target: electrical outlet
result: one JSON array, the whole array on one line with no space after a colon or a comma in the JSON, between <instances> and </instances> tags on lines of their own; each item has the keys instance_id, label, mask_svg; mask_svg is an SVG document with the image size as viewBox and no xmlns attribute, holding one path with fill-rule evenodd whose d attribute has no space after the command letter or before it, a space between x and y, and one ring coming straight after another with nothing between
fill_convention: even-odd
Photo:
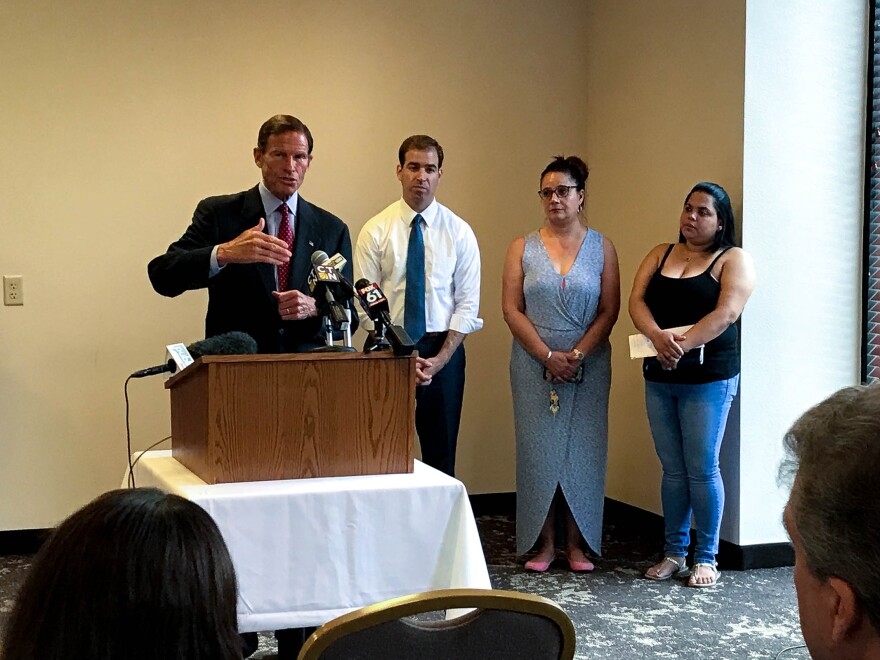
<instances>
[{"instance_id":1,"label":"electrical outlet","mask_svg":"<svg viewBox=\"0 0 880 660\"><path fill-rule=\"evenodd\" d=\"M19 275L17 276L3 276L4 305L11 306L24 304L23 297L23 277Z\"/></svg>"}]
</instances>

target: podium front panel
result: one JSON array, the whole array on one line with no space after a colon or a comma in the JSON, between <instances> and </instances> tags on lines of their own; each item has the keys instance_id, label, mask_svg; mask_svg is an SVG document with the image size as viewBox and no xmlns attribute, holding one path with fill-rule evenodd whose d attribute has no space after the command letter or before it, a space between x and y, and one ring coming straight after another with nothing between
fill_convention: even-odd
<instances>
[{"instance_id":1,"label":"podium front panel","mask_svg":"<svg viewBox=\"0 0 880 660\"><path fill-rule=\"evenodd\" d=\"M175 457L208 483L216 483L412 472L415 409L414 359L380 355L350 354L303 355L285 356L232 356L203 358L169 382L172 400L172 445Z\"/></svg>"}]
</instances>

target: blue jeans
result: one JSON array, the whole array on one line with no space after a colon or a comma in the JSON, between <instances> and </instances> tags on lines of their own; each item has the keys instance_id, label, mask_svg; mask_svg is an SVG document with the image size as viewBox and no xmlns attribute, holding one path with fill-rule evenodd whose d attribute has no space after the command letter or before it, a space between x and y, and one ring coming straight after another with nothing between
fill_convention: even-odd
<instances>
[{"instance_id":1,"label":"blue jeans","mask_svg":"<svg viewBox=\"0 0 880 660\"><path fill-rule=\"evenodd\" d=\"M739 374L729 379L703 384L671 384L646 381L646 407L655 447L663 469L661 492L665 531L665 556L685 556L688 550L691 513L693 514L696 531L694 562L714 562L718 549L718 540L724 500L724 490L719 467L719 452L731 403L738 390Z\"/></svg>"}]
</instances>

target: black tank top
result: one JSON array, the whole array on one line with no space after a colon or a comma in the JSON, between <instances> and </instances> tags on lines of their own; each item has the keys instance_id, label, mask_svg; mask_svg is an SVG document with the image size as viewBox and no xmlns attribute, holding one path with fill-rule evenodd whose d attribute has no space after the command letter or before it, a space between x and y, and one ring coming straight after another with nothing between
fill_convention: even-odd
<instances>
[{"instance_id":1,"label":"black tank top","mask_svg":"<svg viewBox=\"0 0 880 660\"><path fill-rule=\"evenodd\" d=\"M722 285L711 276L711 271L718 260L729 248L725 248L712 262L704 272L696 276L684 278L672 278L662 275L661 271L674 245L671 244L648 284L645 294L645 302L659 327L664 329L694 324L716 308ZM681 365L670 371L663 371L656 359L648 358L643 363L644 379L656 382L695 384L705 383L728 379L740 372L740 354L738 336L738 326L734 322L716 338L708 342L705 347L703 364Z\"/></svg>"}]
</instances>

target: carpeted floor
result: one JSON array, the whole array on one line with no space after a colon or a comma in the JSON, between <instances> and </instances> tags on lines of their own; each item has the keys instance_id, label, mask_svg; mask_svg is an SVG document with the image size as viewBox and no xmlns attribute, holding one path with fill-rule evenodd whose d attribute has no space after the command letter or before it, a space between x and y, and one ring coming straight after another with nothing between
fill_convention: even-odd
<instances>
[{"instance_id":1,"label":"carpeted floor","mask_svg":"<svg viewBox=\"0 0 880 660\"><path fill-rule=\"evenodd\" d=\"M478 522L493 586L542 595L557 601L573 620L577 634L577 659L759 659L800 660L810 657L802 645L791 567L745 571L723 571L718 586L710 589L689 589L682 580L655 582L642 578L642 572L656 560L660 539L642 539L637 532L605 524L604 557L596 561L597 569L591 574L572 574L560 561L544 574L526 573L514 553L514 521L505 516L480 516ZM0 557L0 624L1 628L31 561L30 557ZM272 634L260 634L260 648L253 657L267 660L276 657Z\"/></svg>"},{"instance_id":2,"label":"carpeted floor","mask_svg":"<svg viewBox=\"0 0 880 660\"><path fill-rule=\"evenodd\" d=\"M605 525L603 558L595 560L596 570L588 575L569 572L564 561L555 563L546 574L527 573L513 554L514 522L506 518L481 517L479 524L494 587L534 593L553 599L566 611L574 623L577 635L577 659L765 659L794 660L810 657L805 648L792 648L802 644L791 567L745 571L723 571L716 587L708 589L687 588L685 580L676 579L660 582L643 579L643 572L657 560L661 539L644 539L632 530Z\"/></svg>"}]
</instances>

